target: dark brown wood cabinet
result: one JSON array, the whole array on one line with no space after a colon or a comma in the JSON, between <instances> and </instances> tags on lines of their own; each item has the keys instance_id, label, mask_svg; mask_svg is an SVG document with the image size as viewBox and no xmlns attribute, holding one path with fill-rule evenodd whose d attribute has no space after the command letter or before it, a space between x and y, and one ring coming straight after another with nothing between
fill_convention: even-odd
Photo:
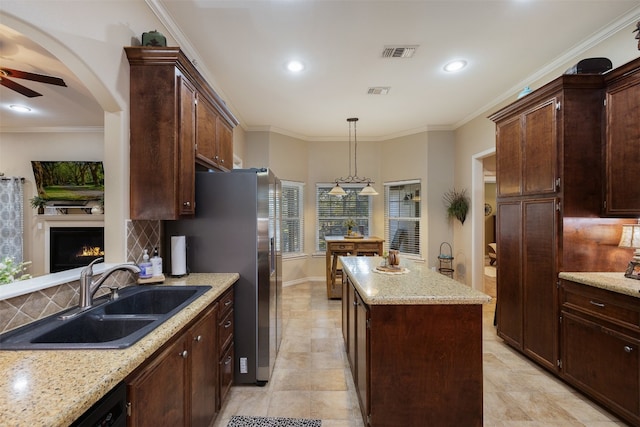
<instances>
[{"instance_id":1,"label":"dark brown wood cabinet","mask_svg":"<svg viewBox=\"0 0 640 427\"><path fill-rule=\"evenodd\" d=\"M640 424L640 306L636 298L568 281L562 279L562 309L561 314L562 336L562 377L567 381L636 426Z\"/></svg>"},{"instance_id":2,"label":"dark brown wood cabinet","mask_svg":"<svg viewBox=\"0 0 640 427\"><path fill-rule=\"evenodd\" d=\"M606 76L606 142L605 146L606 172L606 181L604 205L604 211L607 216L628 217L640 217L640 186L636 184L640 182L640 57L634 61L616 69Z\"/></svg>"},{"instance_id":3,"label":"dark brown wood cabinet","mask_svg":"<svg viewBox=\"0 0 640 427\"><path fill-rule=\"evenodd\" d=\"M497 179L498 196L497 201L497 314L498 334L510 344L553 372L558 369L558 332L557 275L562 265L562 219L566 216L597 216L600 210L601 166L601 121L603 94L603 76L584 75L580 76L562 76L491 116L496 123Z\"/></svg>"},{"instance_id":4,"label":"dark brown wood cabinet","mask_svg":"<svg viewBox=\"0 0 640 427\"><path fill-rule=\"evenodd\" d=\"M215 92L178 47L143 47L125 47L130 66L130 211L131 219L170 220L192 216L194 212L194 175L197 167L214 168L225 171L231 169L233 164L233 128L239 123Z\"/></svg>"},{"instance_id":5,"label":"dark brown wood cabinet","mask_svg":"<svg viewBox=\"0 0 640 427\"><path fill-rule=\"evenodd\" d=\"M233 344L234 332L234 312L233 308L234 294L233 287L222 295L220 299L220 309L218 313L217 323L218 331L218 350L216 359L219 366L219 376L218 380L219 386L219 392L218 409L220 409L222 403L225 399L233 383L234 371L234 348Z\"/></svg>"},{"instance_id":6,"label":"dark brown wood cabinet","mask_svg":"<svg viewBox=\"0 0 640 427\"><path fill-rule=\"evenodd\" d=\"M216 367L218 356L216 320L218 313L218 304L216 304L188 331L188 338L191 345L190 376L191 382L190 411L191 427L208 427L216 416L220 408L219 403L218 371Z\"/></svg>"},{"instance_id":7,"label":"dark brown wood cabinet","mask_svg":"<svg viewBox=\"0 0 640 427\"><path fill-rule=\"evenodd\" d=\"M350 364L365 426L372 427L434 425L481 426L483 406L482 393L482 378L481 305L367 305L347 276L345 280L342 303L347 325L343 325L345 346Z\"/></svg>"},{"instance_id":8,"label":"dark brown wood cabinet","mask_svg":"<svg viewBox=\"0 0 640 427\"><path fill-rule=\"evenodd\" d=\"M211 425L218 413L233 381L233 324L228 325L229 313L233 320L233 288L230 288L175 337L126 379L130 415L128 419L128 425L133 427L166 425L192 427L200 426L205 427Z\"/></svg>"},{"instance_id":9,"label":"dark brown wood cabinet","mask_svg":"<svg viewBox=\"0 0 640 427\"><path fill-rule=\"evenodd\" d=\"M196 155L195 159L197 163L205 167L210 167L225 171L227 171L233 168L233 129L220 115L209 101L203 97L198 97L196 108L197 113L196 118Z\"/></svg>"},{"instance_id":10,"label":"dark brown wood cabinet","mask_svg":"<svg viewBox=\"0 0 640 427\"><path fill-rule=\"evenodd\" d=\"M149 362L143 370L127 381L127 391L128 405L130 414L127 420L127 426L144 427L155 427L160 425L187 426L187 402L183 394L188 388L188 373L185 355L187 347L187 338L182 336L166 348Z\"/></svg>"}]
</instances>

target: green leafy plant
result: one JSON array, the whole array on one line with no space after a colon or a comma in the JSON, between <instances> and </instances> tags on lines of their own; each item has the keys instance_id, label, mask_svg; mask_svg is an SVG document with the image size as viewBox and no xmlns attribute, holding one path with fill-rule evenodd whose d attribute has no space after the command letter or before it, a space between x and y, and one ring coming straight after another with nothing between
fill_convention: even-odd
<instances>
[{"instance_id":1,"label":"green leafy plant","mask_svg":"<svg viewBox=\"0 0 640 427\"><path fill-rule=\"evenodd\" d=\"M46 204L47 200L44 198L40 196L35 196L29 200L32 207L36 209L39 208L43 208Z\"/></svg>"},{"instance_id":2,"label":"green leafy plant","mask_svg":"<svg viewBox=\"0 0 640 427\"><path fill-rule=\"evenodd\" d=\"M16 264L14 259L10 257L5 257L0 263L0 285L12 283L16 281L25 280L31 278L31 275L26 273L27 267L31 262L29 261Z\"/></svg>"},{"instance_id":3,"label":"green leafy plant","mask_svg":"<svg viewBox=\"0 0 640 427\"><path fill-rule=\"evenodd\" d=\"M457 191L455 188L445 193L443 197L447 210L448 219L457 218L463 225L466 218L466 216L469 210L469 199L466 195L466 190Z\"/></svg>"},{"instance_id":4,"label":"green leafy plant","mask_svg":"<svg viewBox=\"0 0 640 427\"><path fill-rule=\"evenodd\" d=\"M351 229L355 227L356 227L357 224L355 220L351 218L350 218L346 220L345 220L343 224L346 227L350 230Z\"/></svg>"}]
</instances>

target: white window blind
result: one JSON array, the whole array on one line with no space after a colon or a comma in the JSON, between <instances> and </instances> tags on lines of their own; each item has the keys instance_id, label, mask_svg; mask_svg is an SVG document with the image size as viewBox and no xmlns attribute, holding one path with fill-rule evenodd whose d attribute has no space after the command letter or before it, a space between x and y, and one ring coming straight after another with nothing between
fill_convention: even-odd
<instances>
[{"instance_id":1,"label":"white window blind","mask_svg":"<svg viewBox=\"0 0 640 427\"><path fill-rule=\"evenodd\" d=\"M317 221L316 228L317 232L316 237L316 251L326 251L325 236L343 236L347 234L347 228L343 223L348 219L353 219L356 223L355 231L363 235L369 235L371 220L371 204L370 200L371 196L361 196L358 194L365 185L342 185L347 194L344 196L334 196L328 194L334 184L317 184L316 191L316 201Z\"/></svg>"},{"instance_id":2,"label":"white window blind","mask_svg":"<svg viewBox=\"0 0 640 427\"><path fill-rule=\"evenodd\" d=\"M405 181L385 183L385 239L388 249L394 249L399 250L401 254L418 256L421 254L420 239L421 201L421 184L420 180Z\"/></svg>"},{"instance_id":3,"label":"white window blind","mask_svg":"<svg viewBox=\"0 0 640 427\"><path fill-rule=\"evenodd\" d=\"M304 187L303 183L287 181L282 180L282 215L281 226L282 250L283 254L299 253L303 251L304 220L303 215Z\"/></svg>"}]
</instances>

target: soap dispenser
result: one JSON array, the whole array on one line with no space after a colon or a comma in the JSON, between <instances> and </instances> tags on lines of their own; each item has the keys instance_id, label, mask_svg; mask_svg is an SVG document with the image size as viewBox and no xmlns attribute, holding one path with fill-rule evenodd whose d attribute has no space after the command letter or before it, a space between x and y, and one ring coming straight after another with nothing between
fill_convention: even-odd
<instances>
[{"instance_id":1,"label":"soap dispenser","mask_svg":"<svg viewBox=\"0 0 640 427\"><path fill-rule=\"evenodd\" d=\"M141 272L140 270L139 277L141 279L146 279L151 278L153 274L151 261L150 263L149 259L149 255L147 249L143 249L143 260L141 264L139 265Z\"/></svg>"},{"instance_id":2,"label":"soap dispenser","mask_svg":"<svg viewBox=\"0 0 640 427\"><path fill-rule=\"evenodd\" d=\"M156 247L154 248L153 257L151 258L152 270L152 275L153 277L157 277L162 276L163 272L163 268L162 259L159 255L158 248Z\"/></svg>"}]
</instances>

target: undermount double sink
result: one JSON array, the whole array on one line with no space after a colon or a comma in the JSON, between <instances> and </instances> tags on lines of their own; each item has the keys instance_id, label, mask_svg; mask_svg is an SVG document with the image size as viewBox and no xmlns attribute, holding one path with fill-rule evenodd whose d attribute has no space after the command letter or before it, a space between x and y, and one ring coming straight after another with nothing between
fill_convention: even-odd
<instances>
[{"instance_id":1,"label":"undermount double sink","mask_svg":"<svg viewBox=\"0 0 640 427\"><path fill-rule=\"evenodd\" d=\"M93 307L85 311L73 313L74 309L48 317L0 335L0 350L102 349L120 349L129 347L155 329L211 288L210 286L131 286L119 290L119 298L110 300L106 298L97 299Z\"/></svg>"}]
</instances>

